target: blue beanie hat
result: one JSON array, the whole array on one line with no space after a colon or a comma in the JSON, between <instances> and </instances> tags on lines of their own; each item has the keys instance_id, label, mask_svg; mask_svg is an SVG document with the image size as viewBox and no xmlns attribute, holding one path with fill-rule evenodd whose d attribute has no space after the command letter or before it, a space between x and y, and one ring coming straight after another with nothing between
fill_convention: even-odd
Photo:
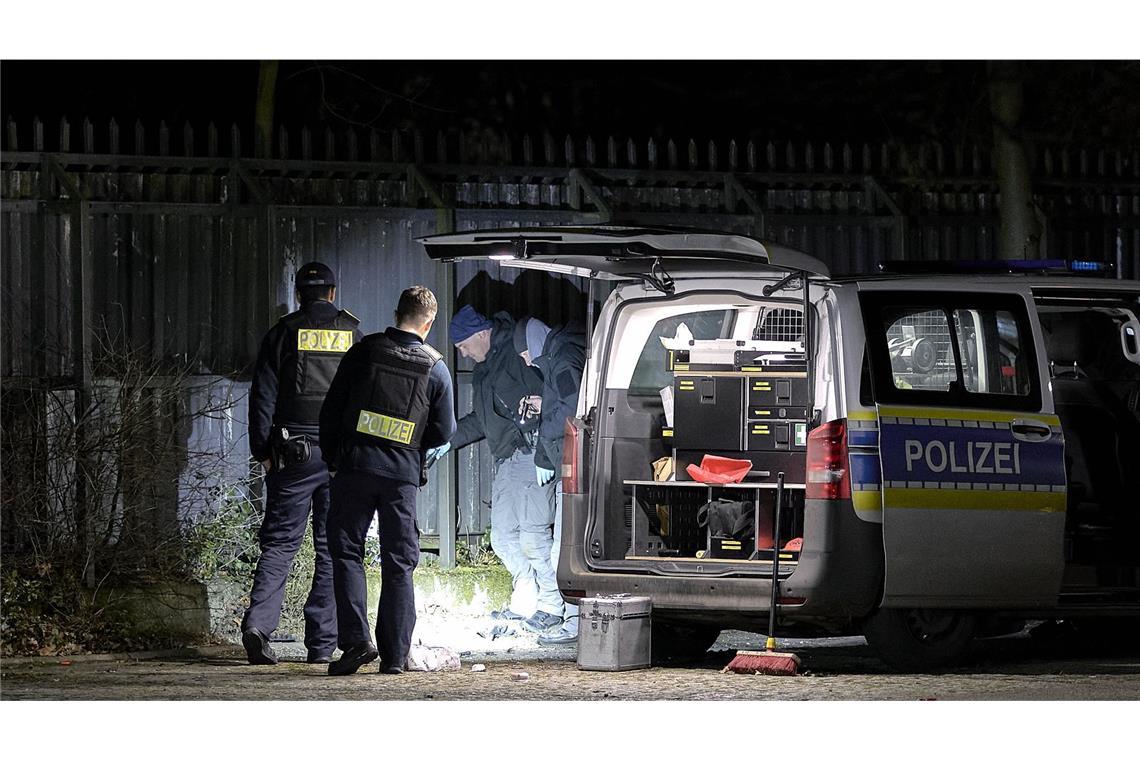
<instances>
[{"instance_id":1,"label":"blue beanie hat","mask_svg":"<svg viewBox=\"0 0 1140 760\"><path fill-rule=\"evenodd\" d=\"M458 344L480 331L492 328L492 322L469 305L465 305L452 318L449 325L450 338L453 344Z\"/></svg>"}]
</instances>

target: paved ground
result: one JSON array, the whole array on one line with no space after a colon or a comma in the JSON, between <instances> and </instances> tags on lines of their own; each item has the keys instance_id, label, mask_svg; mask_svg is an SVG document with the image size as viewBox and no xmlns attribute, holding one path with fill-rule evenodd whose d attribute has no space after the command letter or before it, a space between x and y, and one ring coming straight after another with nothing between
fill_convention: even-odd
<instances>
[{"instance_id":1,"label":"paved ground","mask_svg":"<svg viewBox=\"0 0 1140 760\"><path fill-rule=\"evenodd\" d=\"M280 654L296 659L273 666L248 666L239 647L216 647L151 659L49 658L0 662L0 696L4 699L170 699L249 700L267 699L474 700L499 699L549 700L656 699L907 700L1064 700L1140 699L1140 654L1083 653L1079 649L1022 637L981 642L969 665L940 675L898 675L882 666L861 638L790 640L782 642L804 658L800 677L738 676L718 672L736 648L756 646L754 636L727 631L706 658L680 665L619 673L583 672L576 668L574 648L539 649L526 635L489 641L481 637L464 640L462 671L441 673L410 673L395 677L369 672L346 678L328 678L324 666L306 665L299 645L277 644ZM471 664L485 664L486 672L471 672ZM527 680L514 680L525 671Z\"/></svg>"}]
</instances>

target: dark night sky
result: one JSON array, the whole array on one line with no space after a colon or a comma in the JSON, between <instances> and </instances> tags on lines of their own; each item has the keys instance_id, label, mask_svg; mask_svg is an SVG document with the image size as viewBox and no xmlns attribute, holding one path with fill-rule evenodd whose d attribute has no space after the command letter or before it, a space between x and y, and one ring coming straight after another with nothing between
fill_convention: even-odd
<instances>
[{"instance_id":1,"label":"dark night sky","mask_svg":"<svg viewBox=\"0 0 1140 760\"><path fill-rule=\"evenodd\" d=\"M617 61L613 62L519 61L283 61L277 82L277 122L291 126L345 125L522 133L579 134L687 138L825 138L834 140L935 139L949 143L990 139L985 62L825 61ZM63 116L77 121L86 116L99 124L114 116L122 125L141 120L251 125L258 72L257 61L6 61L0 69L0 112L23 124L36 115L50 124ZM1052 141L1133 144L1140 133L1140 64L1133 62L1032 62L1025 65L1027 134Z\"/></svg>"}]
</instances>

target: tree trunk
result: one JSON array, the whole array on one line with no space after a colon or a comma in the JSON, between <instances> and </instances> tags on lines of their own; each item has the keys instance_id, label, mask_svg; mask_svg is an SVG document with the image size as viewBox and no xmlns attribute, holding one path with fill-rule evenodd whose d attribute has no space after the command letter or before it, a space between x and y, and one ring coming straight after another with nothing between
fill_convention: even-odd
<instances>
[{"instance_id":1,"label":"tree trunk","mask_svg":"<svg viewBox=\"0 0 1140 760\"><path fill-rule=\"evenodd\" d=\"M260 67L255 116L255 155L259 158L267 158L272 156L272 139L275 103L275 91L278 68L278 61L261 61Z\"/></svg>"},{"instance_id":2,"label":"tree trunk","mask_svg":"<svg viewBox=\"0 0 1140 760\"><path fill-rule=\"evenodd\" d=\"M1003 259L1026 259L1039 258L1038 246L1041 233L1034 207L1030 168L1026 150L1019 128L1023 107L1023 85L1019 62L997 61L989 64L989 96L994 138L994 162L998 181L1000 197L999 207L1000 233L999 257Z\"/></svg>"}]
</instances>

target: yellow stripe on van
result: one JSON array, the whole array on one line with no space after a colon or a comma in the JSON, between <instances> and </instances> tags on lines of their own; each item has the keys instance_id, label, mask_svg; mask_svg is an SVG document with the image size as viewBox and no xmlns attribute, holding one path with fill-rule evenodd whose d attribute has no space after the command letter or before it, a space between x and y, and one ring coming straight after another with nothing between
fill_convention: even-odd
<instances>
[{"instance_id":1,"label":"yellow stripe on van","mask_svg":"<svg viewBox=\"0 0 1140 760\"><path fill-rule=\"evenodd\" d=\"M882 506L881 491L852 491L851 495L853 504L856 511L865 512L881 512Z\"/></svg>"},{"instance_id":2,"label":"yellow stripe on van","mask_svg":"<svg viewBox=\"0 0 1140 760\"><path fill-rule=\"evenodd\" d=\"M874 411L853 411L849 410L847 416L848 420L872 421L876 421L878 417L877 413Z\"/></svg>"},{"instance_id":3,"label":"yellow stripe on van","mask_svg":"<svg viewBox=\"0 0 1140 760\"><path fill-rule=\"evenodd\" d=\"M913 489L888 488L883 491L885 508L892 509L914 508L923 509L978 509L996 511L1032 511L1053 513L1066 511L1066 494L1062 492L1035 492L960 490L925 488Z\"/></svg>"},{"instance_id":4,"label":"yellow stripe on van","mask_svg":"<svg viewBox=\"0 0 1140 760\"><path fill-rule=\"evenodd\" d=\"M883 416L914 418L968 420L976 421L1007 422L1017 419L1028 419L1055 426L1060 425L1060 419L1055 415L1036 414L1019 411L990 411L959 409L951 409L936 407L894 407L882 406L878 413ZM849 414L849 418L858 419L853 414ZM872 416L866 419L876 418Z\"/></svg>"},{"instance_id":5,"label":"yellow stripe on van","mask_svg":"<svg viewBox=\"0 0 1140 760\"><path fill-rule=\"evenodd\" d=\"M314 351L343 353L348 351L353 343L353 331L318 329L300 329L298 333L298 343L297 347L299 351Z\"/></svg>"}]
</instances>

